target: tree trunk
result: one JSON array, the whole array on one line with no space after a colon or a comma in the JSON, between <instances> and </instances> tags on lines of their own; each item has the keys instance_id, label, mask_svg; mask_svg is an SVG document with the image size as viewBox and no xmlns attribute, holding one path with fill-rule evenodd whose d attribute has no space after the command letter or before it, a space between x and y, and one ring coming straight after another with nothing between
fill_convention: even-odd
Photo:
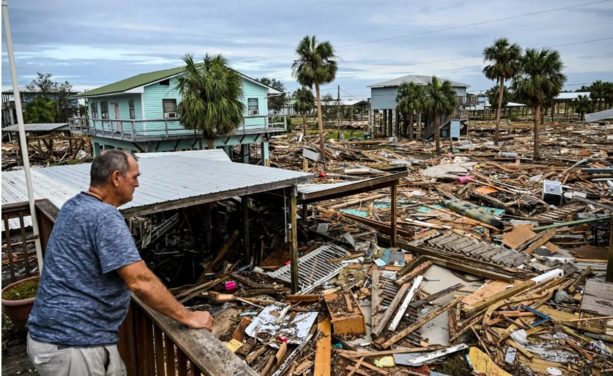
<instances>
[{"instance_id":1,"label":"tree trunk","mask_svg":"<svg viewBox=\"0 0 613 376\"><path fill-rule=\"evenodd\" d=\"M318 81L315 84L316 89L317 101L318 123L319 128L320 146L321 159L324 164L324 169L326 166L326 161L325 146L325 142L323 132L323 123L321 105L320 91L320 87Z\"/></svg>"},{"instance_id":2,"label":"tree trunk","mask_svg":"<svg viewBox=\"0 0 613 376\"><path fill-rule=\"evenodd\" d=\"M437 112L435 110L434 115L434 133L436 149L436 153L440 155L440 131L439 116Z\"/></svg>"},{"instance_id":3,"label":"tree trunk","mask_svg":"<svg viewBox=\"0 0 613 376\"><path fill-rule=\"evenodd\" d=\"M421 140L422 136L422 124L421 119L422 121L422 116L421 111L419 114L418 112L417 125L417 139L420 140Z\"/></svg>"},{"instance_id":4,"label":"tree trunk","mask_svg":"<svg viewBox=\"0 0 613 376\"><path fill-rule=\"evenodd\" d=\"M306 137L307 135L307 130L308 130L306 118L306 114L304 112L303 115L303 122L304 136L302 137Z\"/></svg>"},{"instance_id":5,"label":"tree trunk","mask_svg":"<svg viewBox=\"0 0 613 376\"><path fill-rule=\"evenodd\" d=\"M409 141L413 141L414 137L413 127L413 123L414 119L413 120L414 115L412 110L409 115L409 121L407 129Z\"/></svg>"},{"instance_id":6,"label":"tree trunk","mask_svg":"<svg viewBox=\"0 0 613 376\"><path fill-rule=\"evenodd\" d=\"M539 125L540 109L540 105L537 105L534 109L535 113L534 120L534 145L533 160L536 161L540 160L540 153L539 132Z\"/></svg>"},{"instance_id":7,"label":"tree trunk","mask_svg":"<svg viewBox=\"0 0 613 376\"><path fill-rule=\"evenodd\" d=\"M499 132L502 104L504 90L504 79L501 75L500 80L499 95L496 119L495 132L494 145L498 145L500 136Z\"/></svg>"}]
</instances>

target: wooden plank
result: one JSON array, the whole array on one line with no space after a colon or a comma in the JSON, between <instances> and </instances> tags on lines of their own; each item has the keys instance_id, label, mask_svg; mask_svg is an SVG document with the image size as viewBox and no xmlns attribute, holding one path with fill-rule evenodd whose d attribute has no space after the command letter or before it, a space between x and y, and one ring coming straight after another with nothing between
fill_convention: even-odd
<instances>
[{"instance_id":1,"label":"wooden plank","mask_svg":"<svg viewBox=\"0 0 613 376\"><path fill-rule=\"evenodd\" d=\"M420 328L427 323L442 313L446 311L457 304L463 298L459 297L450 302L445 305L440 307L427 315L414 324L405 329L393 336L388 340L380 345L384 348L388 348L392 345L416 330Z\"/></svg>"},{"instance_id":2,"label":"wooden plank","mask_svg":"<svg viewBox=\"0 0 613 376\"><path fill-rule=\"evenodd\" d=\"M318 323L318 329L321 334L317 337L316 346L315 363L313 376L330 376L331 372L331 324L329 319L325 318L324 320Z\"/></svg>"},{"instance_id":3,"label":"wooden plank","mask_svg":"<svg viewBox=\"0 0 613 376\"><path fill-rule=\"evenodd\" d=\"M593 273L592 269L589 265L573 283L568 289L568 292L572 294L585 280L585 279Z\"/></svg>"},{"instance_id":4,"label":"wooden plank","mask_svg":"<svg viewBox=\"0 0 613 376\"><path fill-rule=\"evenodd\" d=\"M361 366L369 369L370 370L382 375L389 375L389 372L386 371L380 368L375 366L368 363L362 363ZM355 363L358 361L352 358L346 357L341 354L342 357ZM330 364L328 364L328 367L330 367ZM314 374L314 376L317 376L317 374Z\"/></svg>"},{"instance_id":5,"label":"wooden plank","mask_svg":"<svg viewBox=\"0 0 613 376\"><path fill-rule=\"evenodd\" d=\"M177 358L178 372L178 376L188 376L188 359L184 352L179 349L177 349Z\"/></svg>"},{"instance_id":6,"label":"wooden plank","mask_svg":"<svg viewBox=\"0 0 613 376\"><path fill-rule=\"evenodd\" d=\"M171 339L168 336L164 335L165 348L164 349L165 355L166 371L168 376L176 376L175 355L175 346Z\"/></svg>"},{"instance_id":7,"label":"wooden plank","mask_svg":"<svg viewBox=\"0 0 613 376\"><path fill-rule=\"evenodd\" d=\"M150 373L151 375L155 375L155 360L153 356L154 352L153 329L154 326L151 318L145 315L144 320L144 324L146 328L145 334L145 338L147 345L148 354L146 358L146 362L147 364L146 368Z\"/></svg>"},{"instance_id":8,"label":"wooden plank","mask_svg":"<svg viewBox=\"0 0 613 376\"><path fill-rule=\"evenodd\" d=\"M232 234L228 240L224 245L216 257L213 262L211 262L203 274L203 276L198 280L197 284L202 284L204 275L212 271L217 265L224 257L226 253L230 248L239 234L239 230L235 230Z\"/></svg>"},{"instance_id":9,"label":"wooden plank","mask_svg":"<svg viewBox=\"0 0 613 376\"><path fill-rule=\"evenodd\" d=\"M422 275L417 276L408 293L402 304L399 308L393 320L389 327L389 331L395 331L400 322L405 312L418 289L423 279Z\"/></svg>"},{"instance_id":10,"label":"wooden plank","mask_svg":"<svg viewBox=\"0 0 613 376\"><path fill-rule=\"evenodd\" d=\"M482 300L490 297L505 290L509 287L508 283L500 281L492 281L487 283L485 287L480 288L472 294L467 296L462 300L462 304L469 305L475 304Z\"/></svg>"},{"instance_id":11,"label":"wooden plank","mask_svg":"<svg viewBox=\"0 0 613 376\"><path fill-rule=\"evenodd\" d=\"M531 244L524 250L527 254L531 254L537 249L542 246L550 240L556 232L555 230L551 230L538 235L540 237Z\"/></svg>"},{"instance_id":12,"label":"wooden plank","mask_svg":"<svg viewBox=\"0 0 613 376\"><path fill-rule=\"evenodd\" d=\"M613 302L613 283L605 282L600 282L593 280L588 280L585 285L584 295L582 301L581 308L588 311L594 312L600 315L609 316L613 316L613 307L610 302Z\"/></svg>"},{"instance_id":13,"label":"wooden plank","mask_svg":"<svg viewBox=\"0 0 613 376\"><path fill-rule=\"evenodd\" d=\"M164 354L163 345L162 332L160 328L154 325L153 328L154 351L153 355L155 359L156 365L156 376L166 376L166 371L164 361Z\"/></svg>"},{"instance_id":14,"label":"wooden plank","mask_svg":"<svg viewBox=\"0 0 613 376\"><path fill-rule=\"evenodd\" d=\"M391 185L391 222L390 227L391 246L396 248L397 234L397 194L398 188L397 184Z\"/></svg>"},{"instance_id":15,"label":"wooden plank","mask_svg":"<svg viewBox=\"0 0 613 376\"><path fill-rule=\"evenodd\" d=\"M371 329L377 326L379 316L377 314L382 300L381 295L381 290L379 284L380 284L379 280L380 278L381 272L377 267L373 271L372 277L371 300Z\"/></svg>"},{"instance_id":16,"label":"wooden plank","mask_svg":"<svg viewBox=\"0 0 613 376\"><path fill-rule=\"evenodd\" d=\"M377 326L372 331L372 337L375 338L380 336L387 324L387 323L402 300L410 287L410 284L405 284L400 287L398 292L388 307L383 316L379 321Z\"/></svg>"},{"instance_id":17,"label":"wooden plank","mask_svg":"<svg viewBox=\"0 0 613 376\"><path fill-rule=\"evenodd\" d=\"M297 219L296 212L297 208L296 201L296 195L293 189L290 199L290 215L291 219L290 222L291 226L290 233L290 257L291 279L291 292L295 294L299 291L298 260L297 226Z\"/></svg>"},{"instance_id":18,"label":"wooden plank","mask_svg":"<svg viewBox=\"0 0 613 376\"><path fill-rule=\"evenodd\" d=\"M457 284L439 291L430 295L425 298L411 303L409 306L413 308L418 308L428 303L438 299L444 296L461 289L465 286L460 283Z\"/></svg>"},{"instance_id":19,"label":"wooden plank","mask_svg":"<svg viewBox=\"0 0 613 376\"><path fill-rule=\"evenodd\" d=\"M484 309L493 304L511 297L516 295L522 292L535 285L537 282L529 280L525 282L521 281L517 281L513 287L509 289L504 290L489 297L483 299L471 305L465 305L462 309L467 315L471 315Z\"/></svg>"},{"instance_id":20,"label":"wooden plank","mask_svg":"<svg viewBox=\"0 0 613 376\"><path fill-rule=\"evenodd\" d=\"M516 250L529 241L534 238L537 234L530 229L533 227L531 224L526 224L524 225L519 225L515 226L512 230L503 234L503 244L507 245L508 247Z\"/></svg>"},{"instance_id":21,"label":"wooden plank","mask_svg":"<svg viewBox=\"0 0 613 376\"><path fill-rule=\"evenodd\" d=\"M5 215L3 219L4 221L5 233L5 235L4 242L5 240L7 245L8 261L11 281L15 278L14 262L12 247L12 243L10 233L9 221L8 220L9 217Z\"/></svg>"},{"instance_id":22,"label":"wooden plank","mask_svg":"<svg viewBox=\"0 0 613 376\"><path fill-rule=\"evenodd\" d=\"M432 261L427 260L418 266L410 272L399 278L394 282L398 285L401 285L408 282L414 278L416 276L423 273L433 265Z\"/></svg>"},{"instance_id":23,"label":"wooden plank","mask_svg":"<svg viewBox=\"0 0 613 376\"><path fill-rule=\"evenodd\" d=\"M20 211L19 217L20 227L20 231L22 242L22 248L24 263L25 273L27 277L31 277L30 269L29 254L28 250L26 233L25 229L24 218L24 213Z\"/></svg>"}]
</instances>

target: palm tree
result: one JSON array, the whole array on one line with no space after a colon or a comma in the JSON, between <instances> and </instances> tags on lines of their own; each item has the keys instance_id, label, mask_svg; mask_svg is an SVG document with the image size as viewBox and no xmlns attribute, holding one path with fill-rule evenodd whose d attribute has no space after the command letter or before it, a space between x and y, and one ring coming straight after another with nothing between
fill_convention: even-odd
<instances>
[{"instance_id":1,"label":"palm tree","mask_svg":"<svg viewBox=\"0 0 613 376\"><path fill-rule=\"evenodd\" d=\"M38 123L54 123L56 120L57 110L57 106L55 102L49 99L42 97L38 97L28 103L25 109L24 119L25 123L31 124Z\"/></svg>"},{"instance_id":2,"label":"palm tree","mask_svg":"<svg viewBox=\"0 0 613 376\"><path fill-rule=\"evenodd\" d=\"M324 146L325 141L323 135L323 123L321 107L320 89L320 85L329 83L334 81L338 68L337 62L338 58L335 54L335 50L330 42L326 41L318 43L316 37L306 35L299 43L296 49L297 58L292 65L293 75L301 85L311 88L314 84L316 91L318 120L321 155L325 166L326 160Z\"/></svg>"},{"instance_id":3,"label":"palm tree","mask_svg":"<svg viewBox=\"0 0 613 376\"><path fill-rule=\"evenodd\" d=\"M293 106L294 110L298 113L302 115L303 119L304 136L308 135L307 134L307 128L306 115L311 112L315 104L315 99L311 90L303 86L294 93L294 98L295 102Z\"/></svg>"},{"instance_id":4,"label":"palm tree","mask_svg":"<svg viewBox=\"0 0 613 376\"><path fill-rule=\"evenodd\" d=\"M436 146L436 152L440 154L440 115L450 115L456 108L456 93L452 86L451 82L447 80L441 82L436 76L433 76L430 82L425 85L424 110L425 110L434 115L434 134Z\"/></svg>"},{"instance_id":5,"label":"palm tree","mask_svg":"<svg viewBox=\"0 0 613 376\"><path fill-rule=\"evenodd\" d=\"M412 82L408 83L404 82L399 87L396 99L397 105L397 109L402 113L404 117L409 116L408 131L409 140L413 140L413 127L414 111L420 111L423 105L423 97L424 93L423 86ZM405 135L407 130L405 126Z\"/></svg>"},{"instance_id":6,"label":"palm tree","mask_svg":"<svg viewBox=\"0 0 613 376\"><path fill-rule=\"evenodd\" d=\"M581 120L585 120L585 113L590 111L592 106L590 99L588 96L579 95L573 102L573 106L576 112L580 114L581 116Z\"/></svg>"},{"instance_id":7,"label":"palm tree","mask_svg":"<svg viewBox=\"0 0 613 376\"><path fill-rule=\"evenodd\" d=\"M497 80L500 87L504 87L505 80L511 79L519 73L521 69L521 57L522 51L518 44L510 44L506 38L501 38L495 40L491 46L485 48L483 52L484 60L492 63L483 68L483 72L488 79ZM501 113L503 96L503 92L499 91L498 104L496 120L494 144L498 146L499 136L499 130ZM493 106L493 101L489 103Z\"/></svg>"},{"instance_id":8,"label":"palm tree","mask_svg":"<svg viewBox=\"0 0 613 376\"><path fill-rule=\"evenodd\" d=\"M499 85L496 85L491 88L485 92L485 96L486 96L491 106L495 102L499 101L500 97L500 89ZM505 108L511 100L511 93L505 85L503 92L502 100L499 104L501 109Z\"/></svg>"},{"instance_id":9,"label":"palm tree","mask_svg":"<svg viewBox=\"0 0 613 376\"><path fill-rule=\"evenodd\" d=\"M609 108L613 102L613 82L604 82L603 85L603 89L602 98L604 103L604 107L603 110L605 110Z\"/></svg>"},{"instance_id":10,"label":"palm tree","mask_svg":"<svg viewBox=\"0 0 613 376\"><path fill-rule=\"evenodd\" d=\"M202 63L195 63L193 54L186 54L183 59L186 64L185 73L177 77L177 83L175 88L181 95L183 100L177 105L181 124L187 128L201 130L209 138L216 134L228 134L235 130L244 120L244 111L242 79L239 73L229 68L227 59L220 55L211 56L207 54L204 58Z\"/></svg>"},{"instance_id":11,"label":"palm tree","mask_svg":"<svg viewBox=\"0 0 613 376\"><path fill-rule=\"evenodd\" d=\"M534 160L540 160L539 127L540 110L542 106L548 104L550 99L558 95L561 91L566 80L566 76L562 72L564 67L559 54L556 50L544 49L539 50L535 49L527 49L522 59L522 73L513 79L512 87L516 96L525 103L532 106L534 115Z\"/></svg>"},{"instance_id":12,"label":"palm tree","mask_svg":"<svg viewBox=\"0 0 613 376\"><path fill-rule=\"evenodd\" d=\"M590 88L590 97L592 100L592 112L596 112L596 103L598 103L598 111L602 110L602 100L604 96L606 85L600 80L596 80L598 81L593 82Z\"/></svg>"}]
</instances>

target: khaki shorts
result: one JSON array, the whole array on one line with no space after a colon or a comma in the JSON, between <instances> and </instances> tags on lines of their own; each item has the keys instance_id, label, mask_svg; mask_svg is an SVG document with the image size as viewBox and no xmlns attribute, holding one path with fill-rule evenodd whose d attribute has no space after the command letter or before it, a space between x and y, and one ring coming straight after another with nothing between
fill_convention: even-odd
<instances>
[{"instance_id":1,"label":"khaki shorts","mask_svg":"<svg viewBox=\"0 0 613 376\"><path fill-rule=\"evenodd\" d=\"M53 344L43 343L32 339L28 333L27 344L27 351L30 360L41 376L126 376L126 367L121 359L116 345L108 346L81 348L58 346Z\"/></svg>"}]
</instances>

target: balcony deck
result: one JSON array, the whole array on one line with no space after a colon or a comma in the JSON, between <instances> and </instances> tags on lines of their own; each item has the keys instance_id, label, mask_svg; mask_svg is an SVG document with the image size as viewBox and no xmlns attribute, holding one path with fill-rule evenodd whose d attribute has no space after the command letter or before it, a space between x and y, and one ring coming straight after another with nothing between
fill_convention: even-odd
<instances>
[{"instance_id":1,"label":"balcony deck","mask_svg":"<svg viewBox=\"0 0 613 376\"><path fill-rule=\"evenodd\" d=\"M70 130L72 134L81 134L99 137L133 142L142 141L156 141L201 138L205 137L201 130L188 129L181 125L179 119L91 119L83 117L69 118ZM231 135L269 134L287 132L287 115L280 115L270 116L260 115L258 116L245 116L244 120Z\"/></svg>"}]
</instances>

